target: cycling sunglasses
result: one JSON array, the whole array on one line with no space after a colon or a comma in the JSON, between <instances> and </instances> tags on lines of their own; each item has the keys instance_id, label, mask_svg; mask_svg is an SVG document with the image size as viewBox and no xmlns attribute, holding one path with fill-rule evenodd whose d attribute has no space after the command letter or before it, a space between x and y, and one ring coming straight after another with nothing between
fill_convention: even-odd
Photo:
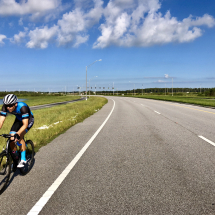
<instances>
[{"instance_id":1,"label":"cycling sunglasses","mask_svg":"<svg viewBox=\"0 0 215 215\"><path fill-rule=\"evenodd\" d=\"M10 105L6 105L6 107L12 107L16 104L8 104Z\"/></svg>"}]
</instances>

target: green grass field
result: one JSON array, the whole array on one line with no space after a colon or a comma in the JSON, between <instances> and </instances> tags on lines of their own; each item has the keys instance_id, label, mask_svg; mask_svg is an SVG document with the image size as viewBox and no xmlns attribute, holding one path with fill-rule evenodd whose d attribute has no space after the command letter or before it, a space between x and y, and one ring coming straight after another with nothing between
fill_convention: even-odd
<instances>
[{"instance_id":1,"label":"green grass field","mask_svg":"<svg viewBox=\"0 0 215 215\"><path fill-rule=\"evenodd\" d=\"M47 108L33 111L34 116L35 118L35 122L33 126L29 132L25 135L27 139L31 139L34 143L37 151L41 146L45 145L55 138L60 134L64 132L69 128L77 123L82 121L96 112L100 109L107 103L107 99L100 97L90 97L90 99L76 102L69 104L56 106L51 108ZM56 100L55 98L46 100L45 98L37 100L39 98L30 98L33 100L26 100L27 104L35 105L42 104L41 101L45 104L56 102L63 101L62 98ZM15 117L16 116L8 115L2 128L0 131L0 133L9 133L11 127L14 121ZM5 139L0 137L0 152L2 147L5 143ZM72 100L71 97L67 100ZM67 98L68 96L64 96Z\"/></svg>"},{"instance_id":2,"label":"green grass field","mask_svg":"<svg viewBox=\"0 0 215 215\"><path fill-rule=\"evenodd\" d=\"M24 102L28 104L30 106L40 105L53 103L67 101L75 100L81 98L80 96L74 96L70 95L64 96L54 96L50 95L50 96L45 95L47 96L31 97L26 97L26 99ZM20 99L25 99L25 98L20 97Z\"/></svg>"},{"instance_id":3,"label":"green grass field","mask_svg":"<svg viewBox=\"0 0 215 215\"><path fill-rule=\"evenodd\" d=\"M139 98L153 99L158 100L171 101L175 102L184 103L192 104L209 107L215 107L215 98L213 97L208 97L198 96L194 94L192 95L181 95L183 96L175 95L176 96L168 95L142 95L137 95L134 97ZM134 96L130 96L128 97L132 97ZM126 94L125 96L127 96Z\"/></svg>"}]
</instances>

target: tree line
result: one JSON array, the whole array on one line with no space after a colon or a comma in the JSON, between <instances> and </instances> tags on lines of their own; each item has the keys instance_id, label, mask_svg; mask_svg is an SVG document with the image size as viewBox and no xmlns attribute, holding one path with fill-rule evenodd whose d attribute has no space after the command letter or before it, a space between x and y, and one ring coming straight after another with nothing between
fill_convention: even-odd
<instances>
[{"instance_id":1,"label":"tree line","mask_svg":"<svg viewBox=\"0 0 215 215\"><path fill-rule=\"evenodd\" d=\"M175 94L180 95L184 95L185 93L189 94L190 93L195 93L199 95L206 96L215 96L215 88L172 88L150 88L140 89L122 90L117 90L116 88L108 91L97 91L97 94L126 94L140 94L138 95L145 94L156 94L158 95L172 94L172 92ZM93 91L90 91L91 94L93 94Z\"/></svg>"},{"instance_id":2,"label":"tree line","mask_svg":"<svg viewBox=\"0 0 215 215\"><path fill-rule=\"evenodd\" d=\"M206 96L215 96L215 88L168 88L149 88L141 89L121 90L117 90L116 88L114 89L106 90L100 91L102 90L96 92L96 94L126 94L140 94L138 95L145 94L155 94L159 95L171 94L173 90L173 93L178 95L182 95L186 93L195 93L199 95ZM3 97L8 94L14 94L18 96L24 97L29 96L42 96L45 94L51 94L48 92L43 92L35 93L37 92L19 91L13 91L7 92L9 91L2 91L4 92L0 92L0 97ZM56 93L51 93L53 96L53 94L57 96L60 95L64 94L66 93L58 92L54 92ZM94 91L90 90L90 92L88 90L88 95L89 93L92 95L94 94ZM67 92L67 94L70 94L74 92L72 92ZM75 91L75 93L80 93L77 91ZM84 92L83 90L82 93Z\"/></svg>"}]
</instances>

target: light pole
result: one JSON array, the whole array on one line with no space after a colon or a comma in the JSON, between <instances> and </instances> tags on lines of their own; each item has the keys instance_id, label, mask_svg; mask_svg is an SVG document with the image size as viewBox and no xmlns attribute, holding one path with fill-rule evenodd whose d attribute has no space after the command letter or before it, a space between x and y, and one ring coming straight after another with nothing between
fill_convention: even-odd
<instances>
[{"instance_id":1,"label":"light pole","mask_svg":"<svg viewBox=\"0 0 215 215\"><path fill-rule=\"evenodd\" d=\"M165 84L165 97L166 95L166 82Z\"/></svg>"},{"instance_id":2,"label":"light pole","mask_svg":"<svg viewBox=\"0 0 215 215\"><path fill-rule=\"evenodd\" d=\"M87 68L89 67L98 61L102 61L102 59L98 60L96 60L96 61L87 66L86 67L86 101L87 99Z\"/></svg>"},{"instance_id":3,"label":"light pole","mask_svg":"<svg viewBox=\"0 0 215 215\"><path fill-rule=\"evenodd\" d=\"M173 95L173 77L172 79L172 97Z\"/></svg>"},{"instance_id":4,"label":"light pole","mask_svg":"<svg viewBox=\"0 0 215 215\"><path fill-rule=\"evenodd\" d=\"M78 93L79 96L80 94L80 89L79 85L77 85Z\"/></svg>"},{"instance_id":5,"label":"light pole","mask_svg":"<svg viewBox=\"0 0 215 215\"><path fill-rule=\"evenodd\" d=\"M173 95L173 76L172 78L172 97ZM165 78L168 79L166 78L170 78L168 74L165 74ZM166 83L165 85L165 96L166 94ZM168 87L167 89L167 94L168 92Z\"/></svg>"},{"instance_id":6,"label":"light pole","mask_svg":"<svg viewBox=\"0 0 215 215\"><path fill-rule=\"evenodd\" d=\"M142 85L142 97L143 95L143 83Z\"/></svg>"}]
</instances>

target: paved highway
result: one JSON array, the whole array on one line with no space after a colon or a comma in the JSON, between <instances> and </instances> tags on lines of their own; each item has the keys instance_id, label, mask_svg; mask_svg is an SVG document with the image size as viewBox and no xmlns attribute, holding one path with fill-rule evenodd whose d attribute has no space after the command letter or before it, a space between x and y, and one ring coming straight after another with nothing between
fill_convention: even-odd
<instances>
[{"instance_id":1,"label":"paved highway","mask_svg":"<svg viewBox=\"0 0 215 215\"><path fill-rule=\"evenodd\" d=\"M94 214L176 214L215 214L215 133L214 128L215 110L196 106L167 102L133 98L108 97L109 102L98 112L81 123L74 126L46 146L42 147L35 157L35 163L33 169L25 176L20 176L18 171L13 175L11 183L7 189L1 196L0 214L45 214Z\"/></svg>"},{"instance_id":2,"label":"paved highway","mask_svg":"<svg viewBox=\"0 0 215 215\"><path fill-rule=\"evenodd\" d=\"M30 109L33 110L41 109L46 108L50 108L51 107L65 104L72 103L83 100L85 100L85 99L83 96L82 98L70 101L60 102L48 104L43 105L31 106Z\"/></svg>"}]
</instances>

